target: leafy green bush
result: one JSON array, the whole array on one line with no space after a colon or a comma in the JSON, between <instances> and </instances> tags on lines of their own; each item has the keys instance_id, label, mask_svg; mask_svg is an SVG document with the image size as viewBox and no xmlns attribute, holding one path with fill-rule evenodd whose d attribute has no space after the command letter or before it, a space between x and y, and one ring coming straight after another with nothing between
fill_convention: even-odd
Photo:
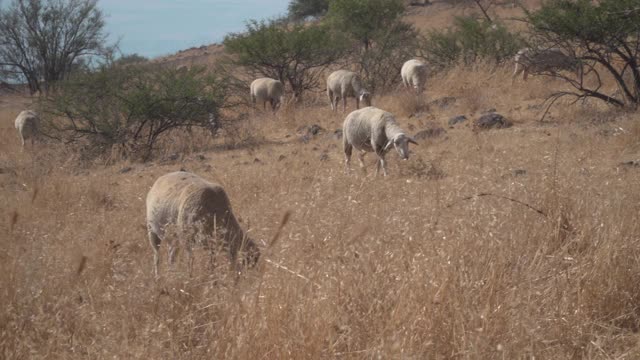
<instances>
[{"instance_id":1,"label":"leafy green bush","mask_svg":"<svg viewBox=\"0 0 640 360\"><path fill-rule=\"evenodd\" d=\"M492 23L486 20L467 17L459 17L454 20L454 27L443 31L431 31L426 37L423 49L426 57L434 68L445 68L459 63L470 64L480 60L490 60L498 64L512 57L524 43L517 35L509 32L501 23Z\"/></svg>"},{"instance_id":2,"label":"leafy green bush","mask_svg":"<svg viewBox=\"0 0 640 360\"><path fill-rule=\"evenodd\" d=\"M246 68L253 79L262 76L271 77L289 85L295 97L300 97L304 91L315 88L319 85L323 70L343 57L347 49L346 44L339 34L333 33L321 26L315 25L291 24L281 19L266 22L251 21L247 24L245 33L230 34L225 38L224 43L226 50L233 55L232 64Z\"/></svg>"},{"instance_id":3,"label":"leafy green bush","mask_svg":"<svg viewBox=\"0 0 640 360\"><path fill-rule=\"evenodd\" d=\"M405 61L416 55L418 34L412 26L402 21L402 16L404 9L403 1L397 0L334 0L329 3L329 10L324 22L334 31L347 35L353 44L348 61L356 64L368 90L379 93L390 89L400 81L400 68Z\"/></svg>"},{"instance_id":4,"label":"leafy green bush","mask_svg":"<svg viewBox=\"0 0 640 360\"><path fill-rule=\"evenodd\" d=\"M332 0L329 4L329 10L327 14L327 21L334 30L342 31L348 34L362 44L366 50L373 45L376 39L396 25L404 11L404 6L402 1L398 0Z\"/></svg>"},{"instance_id":5,"label":"leafy green bush","mask_svg":"<svg viewBox=\"0 0 640 360\"><path fill-rule=\"evenodd\" d=\"M84 139L98 152L110 150L112 146L118 145L126 149L128 154L140 156L144 160L149 158L157 140L172 130L189 128L194 126L214 129L219 126L220 110L225 98L225 83L219 77L205 72L204 68L195 68L185 71L149 66L104 66L96 70L76 74L63 83L41 103L44 113L43 130L49 137L68 143Z\"/></svg>"}]
</instances>

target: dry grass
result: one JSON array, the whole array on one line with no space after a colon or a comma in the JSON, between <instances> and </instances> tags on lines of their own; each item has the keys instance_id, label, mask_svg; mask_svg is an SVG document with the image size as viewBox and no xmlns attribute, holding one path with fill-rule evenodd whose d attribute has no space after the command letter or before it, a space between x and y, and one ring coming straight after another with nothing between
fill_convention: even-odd
<instances>
[{"instance_id":1,"label":"dry grass","mask_svg":"<svg viewBox=\"0 0 640 360\"><path fill-rule=\"evenodd\" d=\"M395 154L389 154L389 178L375 178L356 172L345 176L340 142L330 136L342 124L344 114L333 114L326 103L288 108L274 116L257 110L224 137L212 140L206 133L172 136L151 164L125 163L115 155L105 163L80 164L68 150L42 143L22 154L12 121L25 104L21 99L0 99L0 270L0 357L8 359L164 358L205 359L304 359L308 358L379 359L580 359L639 358L640 317L640 224L640 168L619 163L640 158L640 115L616 111L595 103L556 106L545 124L539 122L541 100L563 84L538 78L510 88L510 69L493 69L480 65L431 78L423 97L415 99L402 92L374 99L374 105L398 114L398 121L412 133L434 124L447 128L445 136L420 142L408 162L400 162ZM221 183L228 191L236 213L264 250L259 266L238 281L224 266L210 272L204 250L196 251L195 276L189 277L184 257L171 270L163 259L161 279L154 281L151 250L146 237L144 202L147 191L159 175L184 168ZM448 117L463 114L472 119L492 107L516 123L509 129L473 132L468 122L448 129ZM308 141L300 141L296 129L315 123L328 131ZM443 108L427 103L448 96L457 99ZM292 216L274 241L286 211ZM366 157L370 174L374 169L374 156Z\"/></svg>"},{"instance_id":2,"label":"dry grass","mask_svg":"<svg viewBox=\"0 0 640 360\"><path fill-rule=\"evenodd\" d=\"M639 158L638 115L589 106L557 107L552 122L537 123L536 109L526 105L539 103L549 87L538 80L508 88L509 70L458 69L433 80L424 98L415 100L401 92L374 100L375 104L398 114L402 126L416 130L433 123L444 126L451 115L474 117L491 106L517 122L513 128L475 133L465 124L449 130L444 137L422 142L407 163L390 154L390 178L377 179L357 173L344 175L340 142L326 133L306 143L300 142L294 128L315 123L331 131L340 126L344 115L331 113L328 104L287 109L275 117L257 110L238 131L255 131L251 146L230 146L225 139L212 140L203 134L173 137L154 164L74 165L63 150L43 144L22 154L11 122L23 105L4 101L1 114L0 196L2 203L0 266L0 350L4 358L272 358L486 358L634 358L640 355L638 341L640 290L640 228L638 224L640 169L618 165L621 161ZM152 254L144 230L144 197L157 176L182 167L224 184L249 233L264 246L274 235L286 210L293 213L275 246L265 250L260 264L237 284L225 266L209 272L204 251L197 251L195 276L189 278L184 258L171 270L163 259L162 279L153 281ZM447 108L420 105L447 95L457 99ZM163 155L179 153L179 158L170 161ZM373 156L367 157L370 174L373 170Z\"/></svg>"}]
</instances>

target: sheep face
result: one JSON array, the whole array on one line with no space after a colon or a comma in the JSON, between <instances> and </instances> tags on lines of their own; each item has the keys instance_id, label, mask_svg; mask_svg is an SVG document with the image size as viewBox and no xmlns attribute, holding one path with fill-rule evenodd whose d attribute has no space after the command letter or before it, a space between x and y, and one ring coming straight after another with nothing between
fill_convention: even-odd
<instances>
[{"instance_id":1,"label":"sheep face","mask_svg":"<svg viewBox=\"0 0 640 360\"><path fill-rule=\"evenodd\" d=\"M418 144L417 142L410 137L406 136L405 134L401 134L394 139L389 141L384 150L387 150L393 145L400 156L402 160L407 160L409 157L409 143Z\"/></svg>"},{"instance_id":2,"label":"sheep face","mask_svg":"<svg viewBox=\"0 0 640 360\"><path fill-rule=\"evenodd\" d=\"M368 92L363 92L360 96L359 100L362 101L365 105L366 106L371 106L371 94Z\"/></svg>"}]
</instances>

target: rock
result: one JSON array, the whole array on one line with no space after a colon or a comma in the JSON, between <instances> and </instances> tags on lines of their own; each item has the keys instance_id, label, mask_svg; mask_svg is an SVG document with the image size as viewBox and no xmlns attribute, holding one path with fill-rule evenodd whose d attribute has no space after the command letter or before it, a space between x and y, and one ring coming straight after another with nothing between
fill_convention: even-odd
<instances>
[{"instance_id":1,"label":"rock","mask_svg":"<svg viewBox=\"0 0 640 360\"><path fill-rule=\"evenodd\" d=\"M174 161L179 159L179 155L178 153L174 153L170 155L166 158L170 161Z\"/></svg>"},{"instance_id":2,"label":"rock","mask_svg":"<svg viewBox=\"0 0 640 360\"><path fill-rule=\"evenodd\" d=\"M199 153L196 157L196 159L201 160L199 161L203 161L207 159L206 158L204 155L200 154Z\"/></svg>"},{"instance_id":3,"label":"rock","mask_svg":"<svg viewBox=\"0 0 640 360\"><path fill-rule=\"evenodd\" d=\"M329 160L329 155L327 153L323 153L323 155L322 153L319 159L321 160L319 161L325 161Z\"/></svg>"},{"instance_id":4,"label":"rock","mask_svg":"<svg viewBox=\"0 0 640 360\"><path fill-rule=\"evenodd\" d=\"M316 136L324 132L326 130L325 129L316 124L314 124L310 126L302 126L297 129L297 132L303 136L307 136L311 137Z\"/></svg>"},{"instance_id":5,"label":"rock","mask_svg":"<svg viewBox=\"0 0 640 360\"><path fill-rule=\"evenodd\" d=\"M453 126L459 123L460 123L464 122L468 120L466 116L464 115L460 115L452 117L448 120L448 124L449 126Z\"/></svg>"},{"instance_id":6,"label":"rock","mask_svg":"<svg viewBox=\"0 0 640 360\"><path fill-rule=\"evenodd\" d=\"M440 98L432 101L427 104L430 107L434 107L432 106L438 107L441 109L445 109L452 105L456 103L457 99L454 97L447 96L447 97Z\"/></svg>"},{"instance_id":7,"label":"rock","mask_svg":"<svg viewBox=\"0 0 640 360\"><path fill-rule=\"evenodd\" d=\"M446 130L440 127L436 127L427 129L418 132L414 135L414 139L419 140L424 140L426 139L439 137L446 133Z\"/></svg>"},{"instance_id":8,"label":"rock","mask_svg":"<svg viewBox=\"0 0 640 360\"><path fill-rule=\"evenodd\" d=\"M278 158L278 161L282 161L282 160L286 159L286 156L281 154Z\"/></svg>"},{"instance_id":9,"label":"rock","mask_svg":"<svg viewBox=\"0 0 640 360\"><path fill-rule=\"evenodd\" d=\"M341 129L337 129L333 132L332 137L336 140L341 140L343 136L343 130Z\"/></svg>"},{"instance_id":10,"label":"rock","mask_svg":"<svg viewBox=\"0 0 640 360\"><path fill-rule=\"evenodd\" d=\"M507 128L512 126L512 123L505 118L501 115L497 113L489 113L479 117L474 123L474 129L494 129Z\"/></svg>"},{"instance_id":11,"label":"rock","mask_svg":"<svg viewBox=\"0 0 640 360\"><path fill-rule=\"evenodd\" d=\"M523 176L527 174L527 171L524 169L517 169L513 171L514 176Z\"/></svg>"},{"instance_id":12,"label":"rock","mask_svg":"<svg viewBox=\"0 0 640 360\"><path fill-rule=\"evenodd\" d=\"M130 172L133 168L128 166L126 167L125 167L119 170L119 173L122 174Z\"/></svg>"},{"instance_id":13,"label":"rock","mask_svg":"<svg viewBox=\"0 0 640 360\"><path fill-rule=\"evenodd\" d=\"M483 112L483 114L487 114L494 113L497 111L495 108L491 108Z\"/></svg>"},{"instance_id":14,"label":"rock","mask_svg":"<svg viewBox=\"0 0 640 360\"><path fill-rule=\"evenodd\" d=\"M256 163L262 163L262 161L258 158L254 158L253 162Z\"/></svg>"}]
</instances>

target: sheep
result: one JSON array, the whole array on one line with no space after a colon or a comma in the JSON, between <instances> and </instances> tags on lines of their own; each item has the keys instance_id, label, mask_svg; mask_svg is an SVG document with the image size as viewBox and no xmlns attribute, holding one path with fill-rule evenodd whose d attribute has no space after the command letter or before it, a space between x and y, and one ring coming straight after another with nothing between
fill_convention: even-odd
<instances>
[{"instance_id":1,"label":"sheep","mask_svg":"<svg viewBox=\"0 0 640 360\"><path fill-rule=\"evenodd\" d=\"M412 86L415 90L416 94L423 93L426 82L427 72L427 68L426 64L421 61L417 60L409 60L404 63L401 69L401 75L404 86L408 89Z\"/></svg>"},{"instance_id":2,"label":"sheep","mask_svg":"<svg viewBox=\"0 0 640 360\"><path fill-rule=\"evenodd\" d=\"M346 112L346 105L347 97L354 97L356 100L356 109L359 109L360 101L363 101L366 106L371 106L371 94L362 87L360 76L353 72L345 70L339 70L330 74L327 79L327 94L329 98L332 110L337 111L338 100L342 98L343 104L343 112Z\"/></svg>"},{"instance_id":3,"label":"sheep","mask_svg":"<svg viewBox=\"0 0 640 360\"><path fill-rule=\"evenodd\" d=\"M253 81L250 86L250 91L251 99L254 105L258 102L263 102L263 109L266 109L266 103L269 102L274 113L281 104L284 91L284 86L281 81L269 78L260 78Z\"/></svg>"},{"instance_id":4,"label":"sheep","mask_svg":"<svg viewBox=\"0 0 640 360\"><path fill-rule=\"evenodd\" d=\"M149 240L154 253L154 274L158 277L159 255L160 242L166 239L169 245L169 263L174 264L178 243L177 239L172 239L167 233L174 235L186 237L184 241L189 257L191 270L192 252L191 246L197 241L210 250L215 250L215 245L221 245L227 248L233 267L238 270L237 257L239 251L245 251L244 265L254 266L259 258L260 252L256 244L250 239L246 237L232 211L229 199L223 188L218 184L206 180L192 173L181 171L165 174L157 179L147 194L146 205L147 226ZM222 242L216 244L217 239L213 238L215 234L220 234Z\"/></svg>"},{"instance_id":5,"label":"sheep","mask_svg":"<svg viewBox=\"0 0 640 360\"><path fill-rule=\"evenodd\" d=\"M536 50L529 48L523 48L516 53L515 58L515 68L512 77L512 84L514 83L517 76L523 72L523 80L526 81L529 73L538 73L548 71L566 70L575 71L577 77L580 77L581 67L578 60L574 57L566 54L559 48L540 49Z\"/></svg>"},{"instance_id":6,"label":"sheep","mask_svg":"<svg viewBox=\"0 0 640 360\"><path fill-rule=\"evenodd\" d=\"M33 146L36 135L37 137L39 126L40 120L36 112L32 110L24 110L16 117L15 122L15 127L18 131L21 141L23 150L25 145L25 140L31 139L31 145Z\"/></svg>"},{"instance_id":7,"label":"sheep","mask_svg":"<svg viewBox=\"0 0 640 360\"><path fill-rule=\"evenodd\" d=\"M375 152L378 157L376 174L377 176L382 166L384 176L387 176L386 165L384 157L386 152L393 145L403 160L407 160L409 156L408 143L418 144L414 139L406 135L400 127L391 113L382 110L374 107L367 107L351 112L345 119L343 127L343 145L345 156L345 173L350 172L350 160L352 153L354 147L362 152L359 155L361 167L364 168L364 157L367 152Z\"/></svg>"}]
</instances>

